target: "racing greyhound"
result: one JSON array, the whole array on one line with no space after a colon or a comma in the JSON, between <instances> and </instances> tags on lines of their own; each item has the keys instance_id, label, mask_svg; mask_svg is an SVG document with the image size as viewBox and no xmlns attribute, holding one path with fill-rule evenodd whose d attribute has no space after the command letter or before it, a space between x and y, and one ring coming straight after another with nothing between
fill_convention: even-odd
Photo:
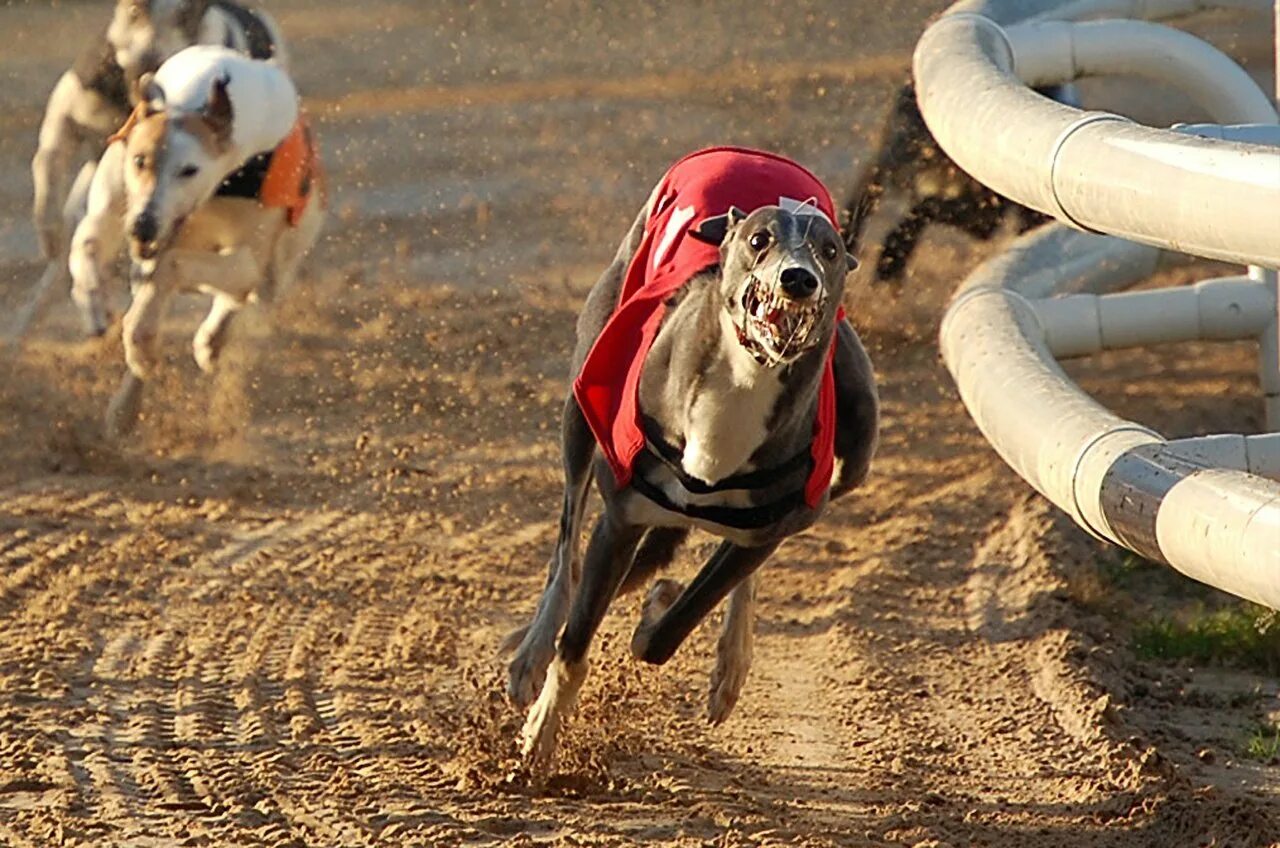
<instances>
[{"instance_id":1,"label":"racing greyhound","mask_svg":"<svg viewBox=\"0 0 1280 848\"><path fill-rule=\"evenodd\" d=\"M287 54L279 28L266 12L249 9L229 0L117 0L110 23L60 78L49 98L39 133L38 147L31 164L34 192L32 216L43 258L49 263L30 309L32 314L21 317L15 335L20 335L38 310L45 294L67 279L67 238L84 214L89 185L108 136L122 124L136 101L138 81L144 73L154 72L165 59L192 44L221 44L260 59L272 58L287 69ZM70 188L67 180L78 160L87 158ZM101 334L103 327L86 326L87 331Z\"/></svg>"},{"instance_id":2,"label":"racing greyhound","mask_svg":"<svg viewBox=\"0 0 1280 848\"><path fill-rule=\"evenodd\" d=\"M991 239L1005 218L1012 215L1020 233L1046 222L1048 217L998 195L965 173L946 155L930 133L919 110L912 82L900 88L885 126L881 147L872 163L864 169L842 212L846 248L855 253L868 220L877 212L885 195L893 191L907 197L908 210L884 239L874 270L877 281L899 282L925 228L931 223L950 224L982 242ZM1066 104L1078 105L1078 95L1073 85L1039 88L1040 93Z\"/></svg>"},{"instance_id":3,"label":"racing greyhound","mask_svg":"<svg viewBox=\"0 0 1280 848\"><path fill-rule=\"evenodd\" d=\"M166 60L154 77L143 77L144 97L105 152L90 189L88 211L73 237L70 265L75 300L97 326L105 321L102 289L103 263L115 256L126 237L133 268L134 300L124 319L124 348L129 371L108 411L108 430L113 436L128 432L136 419L144 381L155 368L158 325L172 294L180 289L214 294L213 308L195 335L194 352L200 368L211 371L224 342L228 321L247 300L267 301L294 278L298 264L317 238L324 214L323 179L313 141L300 112L297 91L283 68L222 47L193 46Z\"/></svg>"},{"instance_id":4,"label":"racing greyhound","mask_svg":"<svg viewBox=\"0 0 1280 848\"><path fill-rule=\"evenodd\" d=\"M799 165L773 154L739 148L710 148L679 160L659 183L592 292L578 321L573 390L566 400L561 431L565 484L559 532L543 594L530 624L509 636L508 694L519 707L531 706L521 736L522 752L535 771L550 762L559 729L585 679L589 644L615 594L639 587L668 563L693 527L724 540L687 589L663 579L650 590L630 648L639 660L666 663L689 633L728 594L730 598L711 680L709 720L722 723L736 702L750 665L756 571L785 538L814 524L832 497L843 495L865 479L878 437L878 401L870 360L840 307L846 274L855 265L833 224L834 209L823 183ZM580 529L592 472L605 505L580 563Z\"/></svg>"}]
</instances>

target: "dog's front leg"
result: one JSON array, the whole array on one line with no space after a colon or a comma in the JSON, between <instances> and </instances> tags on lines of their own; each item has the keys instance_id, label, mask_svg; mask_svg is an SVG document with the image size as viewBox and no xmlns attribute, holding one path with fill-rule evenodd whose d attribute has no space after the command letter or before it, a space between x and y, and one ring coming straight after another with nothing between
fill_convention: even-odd
<instances>
[{"instance_id":1,"label":"dog's front leg","mask_svg":"<svg viewBox=\"0 0 1280 848\"><path fill-rule=\"evenodd\" d=\"M51 95L39 132L38 147L31 164L34 193L32 216L39 240L40 249L45 259L50 262L60 261L65 255L65 232L61 215L66 191L66 182L73 158L82 138L72 118L77 100L83 96L83 88L73 72L67 71L59 81Z\"/></svg>"},{"instance_id":2,"label":"dog's front leg","mask_svg":"<svg viewBox=\"0 0 1280 848\"><path fill-rule=\"evenodd\" d=\"M574 597L555 660L552 664L538 699L531 708L522 732L521 747L531 769L538 773L550 763L560 726L575 704L578 692L587 672L587 654L591 641L631 564L643 532L640 526L619 523L606 513L598 519L586 552L581 583Z\"/></svg>"},{"instance_id":3,"label":"dog's front leg","mask_svg":"<svg viewBox=\"0 0 1280 848\"><path fill-rule=\"evenodd\" d=\"M750 669L753 656L754 619L757 578L751 573L730 594L720 636L717 642L716 662L711 678L707 720L713 725L719 725L727 719L735 706Z\"/></svg>"},{"instance_id":4,"label":"dog's front leg","mask_svg":"<svg viewBox=\"0 0 1280 848\"><path fill-rule=\"evenodd\" d=\"M206 373L212 372L224 346L231 320L241 307L241 302L224 295L215 295L210 311L199 327L193 339L193 353L199 367Z\"/></svg>"},{"instance_id":5,"label":"dog's front leg","mask_svg":"<svg viewBox=\"0 0 1280 848\"><path fill-rule=\"evenodd\" d=\"M574 396L570 394L565 403L562 421L562 451L565 482L558 536L549 564L546 585L531 623L525 629L517 630L507 636L501 649L505 651L518 644L508 667L508 694L517 706L527 708L544 677L555 650L555 639L565 620L578 578L581 526L590 480L590 468L595 449L594 438Z\"/></svg>"},{"instance_id":6,"label":"dog's front leg","mask_svg":"<svg viewBox=\"0 0 1280 848\"><path fill-rule=\"evenodd\" d=\"M150 279L135 285L133 301L123 320L123 335L126 361L129 370L109 405L107 413L107 432L109 437L116 438L128 434L136 424L146 379L153 375L158 361L157 350L159 325L171 299L171 290Z\"/></svg>"},{"instance_id":7,"label":"dog's front leg","mask_svg":"<svg viewBox=\"0 0 1280 848\"><path fill-rule=\"evenodd\" d=\"M118 141L107 149L94 172L88 188L85 214L76 227L69 252L68 267L72 280L72 297L80 310L86 332L101 336L107 329L106 299L103 289L104 268L119 252L124 239L124 217L127 198L123 180L124 144Z\"/></svg>"},{"instance_id":8,"label":"dog's front leg","mask_svg":"<svg viewBox=\"0 0 1280 848\"><path fill-rule=\"evenodd\" d=\"M637 627L631 643L633 654L642 661L661 665L670 658L697 624L732 590L754 573L776 549L779 541L756 547L742 547L726 541L721 544L690 585L673 600L663 591L666 580L657 584L647 600L641 622Z\"/></svg>"}]
</instances>

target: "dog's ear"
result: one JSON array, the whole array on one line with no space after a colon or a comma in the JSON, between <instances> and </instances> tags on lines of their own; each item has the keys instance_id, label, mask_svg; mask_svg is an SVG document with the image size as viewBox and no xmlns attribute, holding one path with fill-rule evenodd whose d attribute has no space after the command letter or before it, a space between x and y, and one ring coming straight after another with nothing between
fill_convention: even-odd
<instances>
[{"instance_id":1,"label":"dog's ear","mask_svg":"<svg viewBox=\"0 0 1280 848\"><path fill-rule=\"evenodd\" d=\"M858 268L860 264L857 258L851 253L846 252L847 272L853 272Z\"/></svg>"},{"instance_id":2,"label":"dog's ear","mask_svg":"<svg viewBox=\"0 0 1280 848\"><path fill-rule=\"evenodd\" d=\"M196 43L200 33L200 29L204 16L209 11L210 0L183 0L178 10L178 26L191 43Z\"/></svg>"},{"instance_id":3,"label":"dog's ear","mask_svg":"<svg viewBox=\"0 0 1280 848\"><path fill-rule=\"evenodd\" d=\"M699 240L712 245L718 246L723 243L730 230L747 217L747 213L735 206L731 206L729 210L724 214L707 218L695 229L690 231L690 235Z\"/></svg>"},{"instance_id":4,"label":"dog's ear","mask_svg":"<svg viewBox=\"0 0 1280 848\"><path fill-rule=\"evenodd\" d=\"M163 110L165 105L165 94L161 86L157 83L153 72L146 72L140 76L136 84L136 98L138 103L143 106L144 116L149 116Z\"/></svg>"},{"instance_id":5,"label":"dog's ear","mask_svg":"<svg viewBox=\"0 0 1280 848\"><path fill-rule=\"evenodd\" d=\"M219 141L225 144L230 141L233 117L233 107L228 93L229 77L224 73L213 82L210 94L202 113L202 117Z\"/></svg>"}]
</instances>

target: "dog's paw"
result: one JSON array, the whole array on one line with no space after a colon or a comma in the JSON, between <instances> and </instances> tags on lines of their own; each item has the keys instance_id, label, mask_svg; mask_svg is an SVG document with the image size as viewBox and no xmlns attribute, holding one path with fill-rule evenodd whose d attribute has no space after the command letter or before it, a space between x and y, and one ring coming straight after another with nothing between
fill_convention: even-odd
<instances>
[{"instance_id":1,"label":"dog's paw","mask_svg":"<svg viewBox=\"0 0 1280 848\"><path fill-rule=\"evenodd\" d=\"M54 223L41 223L37 228L38 240L42 256L47 261L54 262L59 260L63 255L65 239L65 230L60 222Z\"/></svg>"},{"instance_id":2,"label":"dog's paw","mask_svg":"<svg viewBox=\"0 0 1280 848\"><path fill-rule=\"evenodd\" d=\"M106 433L108 438L114 440L128 435L136 425L141 409L143 382L130 372L109 403L106 415Z\"/></svg>"},{"instance_id":3,"label":"dog's paw","mask_svg":"<svg viewBox=\"0 0 1280 848\"><path fill-rule=\"evenodd\" d=\"M215 369L218 358L219 350L207 340L197 338L193 345L193 355L198 366L205 374L211 374Z\"/></svg>"},{"instance_id":4,"label":"dog's paw","mask_svg":"<svg viewBox=\"0 0 1280 848\"><path fill-rule=\"evenodd\" d=\"M729 717L737 703L751 666L751 648L749 644L729 647L722 638L718 646L716 663L711 676L707 717L710 724L714 726L720 725Z\"/></svg>"},{"instance_id":5,"label":"dog's paw","mask_svg":"<svg viewBox=\"0 0 1280 848\"><path fill-rule=\"evenodd\" d=\"M574 666L557 660L548 675L539 697L530 709L520 737L520 751L530 772L536 776L544 772L550 765L554 754L561 725L575 704L578 691L586 673L586 661Z\"/></svg>"},{"instance_id":6,"label":"dog's paw","mask_svg":"<svg viewBox=\"0 0 1280 848\"><path fill-rule=\"evenodd\" d=\"M561 722L558 712L545 696L546 692L544 688L544 696L539 698L531 708L521 732L520 743L520 751L526 766L534 776L544 772L550 765L554 752Z\"/></svg>"},{"instance_id":7,"label":"dog's paw","mask_svg":"<svg viewBox=\"0 0 1280 848\"><path fill-rule=\"evenodd\" d=\"M675 580L664 578L655 582L649 591L642 605L641 618L633 634L630 647L633 657L642 660L656 626L666 612L675 602L683 591L683 585Z\"/></svg>"},{"instance_id":8,"label":"dog's paw","mask_svg":"<svg viewBox=\"0 0 1280 848\"><path fill-rule=\"evenodd\" d=\"M131 373L141 379L145 379L154 375L159 365L159 358L155 352L156 342L156 334L149 332L145 333L127 329L124 337L125 345L125 359L127 367Z\"/></svg>"},{"instance_id":9,"label":"dog's paw","mask_svg":"<svg viewBox=\"0 0 1280 848\"><path fill-rule=\"evenodd\" d=\"M527 707L532 703L539 688L543 686L547 668L555 653L554 639L530 639L531 631L524 635L508 667L508 696L515 705L522 709Z\"/></svg>"}]
</instances>

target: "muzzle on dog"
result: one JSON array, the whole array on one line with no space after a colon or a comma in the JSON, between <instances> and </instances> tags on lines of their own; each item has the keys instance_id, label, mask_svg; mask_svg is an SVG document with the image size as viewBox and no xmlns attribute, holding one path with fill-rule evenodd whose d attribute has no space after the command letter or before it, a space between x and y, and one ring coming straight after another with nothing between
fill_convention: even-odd
<instances>
[{"instance_id":1,"label":"muzzle on dog","mask_svg":"<svg viewBox=\"0 0 1280 848\"><path fill-rule=\"evenodd\" d=\"M792 361L819 343L823 334L815 331L826 307L827 296L815 274L803 267L789 267L782 271L775 283L766 283L755 273L750 274L741 295L739 316L736 326L738 341L759 364L770 368Z\"/></svg>"}]
</instances>

